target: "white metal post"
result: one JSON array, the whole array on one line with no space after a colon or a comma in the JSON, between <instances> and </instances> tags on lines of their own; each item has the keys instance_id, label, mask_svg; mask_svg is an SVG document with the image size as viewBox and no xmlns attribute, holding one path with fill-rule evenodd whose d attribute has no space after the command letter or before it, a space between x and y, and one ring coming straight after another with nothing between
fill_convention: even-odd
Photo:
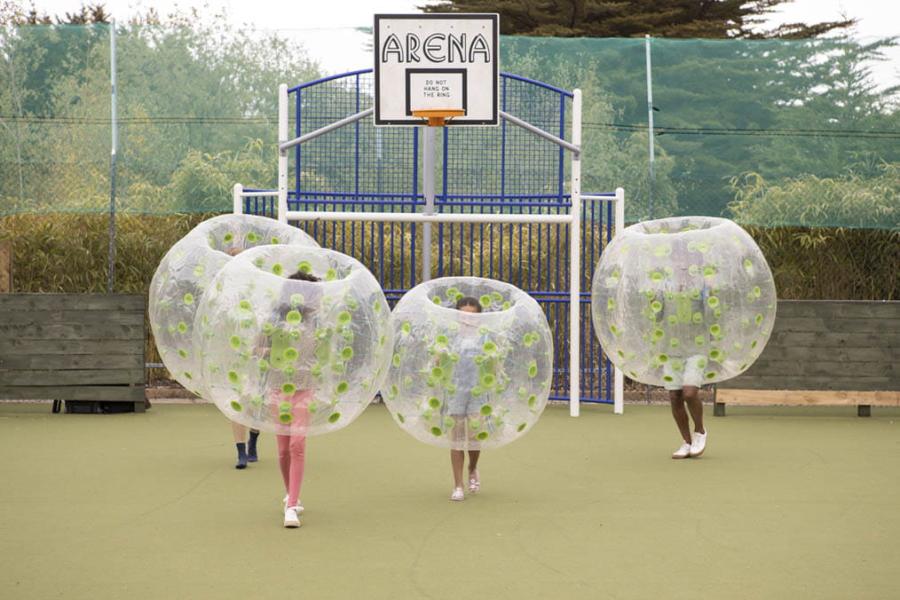
<instances>
[{"instance_id":1,"label":"white metal post","mask_svg":"<svg viewBox=\"0 0 900 600\"><path fill-rule=\"evenodd\" d=\"M243 200L242 202L243 187L241 183L236 183L233 187L233 214L242 214L243 210Z\"/></svg>"},{"instance_id":2,"label":"white metal post","mask_svg":"<svg viewBox=\"0 0 900 600\"><path fill-rule=\"evenodd\" d=\"M648 218L653 219L653 187L655 183L655 172L654 123L653 107L652 84L651 47L651 37L646 34L645 41L646 75L647 89L648 129L649 158L648 169L649 180L648 191Z\"/></svg>"},{"instance_id":3,"label":"white metal post","mask_svg":"<svg viewBox=\"0 0 900 600\"><path fill-rule=\"evenodd\" d=\"M423 214L429 215L434 214L435 191L434 176L435 144L435 127L426 126L421 128L423 136L422 162L423 174L423 189L425 204ZM421 278L423 282L431 279L432 252L431 243L432 226L430 222L425 222L423 226L422 265L422 273Z\"/></svg>"},{"instance_id":4,"label":"white metal post","mask_svg":"<svg viewBox=\"0 0 900 600\"><path fill-rule=\"evenodd\" d=\"M615 190L614 223L614 236L620 235L625 227L625 202L624 189L620 187ZM614 414L623 414L624 410L624 374L620 368L614 367Z\"/></svg>"},{"instance_id":5,"label":"white metal post","mask_svg":"<svg viewBox=\"0 0 900 600\"><path fill-rule=\"evenodd\" d=\"M580 255L581 247L581 152L573 153L571 169L570 276L570 415L576 418L580 413L580 289L581 267ZM582 98L580 89L575 89L573 95L572 144L580 149L582 140Z\"/></svg>"},{"instance_id":6,"label":"white metal post","mask_svg":"<svg viewBox=\"0 0 900 600\"><path fill-rule=\"evenodd\" d=\"M288 163L287 149L280 149L278 161L278 178L277 187L278 195L277 218L280 222L286 223L288 207L287 198ZM279 149L283 143L288 142L288 88L286 84L280 84L278 90L278 137Z\"/></svg>"}]
</instances>

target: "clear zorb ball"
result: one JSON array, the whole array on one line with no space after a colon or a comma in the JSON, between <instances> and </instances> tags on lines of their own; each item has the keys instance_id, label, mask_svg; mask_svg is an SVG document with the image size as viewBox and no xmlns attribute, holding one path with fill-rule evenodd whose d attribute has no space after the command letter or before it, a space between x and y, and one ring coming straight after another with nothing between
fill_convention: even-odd
<instances>
[{"instance_id":1,"label":"clear zorb ball","mask_svg":"<svg viewBox=\"0 0 900 600\"><path fill-rule=\"evenodd\" d=\"M553 361L553 345L549 325L542 309L535 300L514 286L494 280L468 277L438 278L421 284L404 295L393 311L394 350L388 380L382 392L386 404L399 426L418 440L441 447L475 450L502 446L520 437L536 423L546 404L551 388ZM456 308L463 298L479 307L480 312L465 312Z\"/></svg>"},{"instance_id":2,"label":"clear zorb ball","mask_svg":"<svg viewBox=\"0 0 900 600\"><path fill-rule=\"evenodd\" d=\"M187 389L200 396L204 395L203 383L200 378L198 358L192 348L194 321L197 307L212 279L233 256L246 249L269 244L289 244L310 247L319 247L315 240L299 229L265 217L229 214L216 217L202 222L172 247L163 258L153 277L149 292L149 317L155 341L163 361L171 375Z\"/></svg>"},{"instance_id":3,"label":"clear zorb ball","mask_svg":"<svg viewBox=\"0 0 900 600\"><path fill-rule=\"evenodd\" d=\"M720 382L736 376L750 367L763 350L771 333L776 313L776 292L773 277L763 254L752 238L740 227L728 219L701 217L674 217L635 224L627 228L607 246L595 271L592 286L592 313L594 326L604 350L613 363L634 380L671 389Z\"/></svg>"},{"instance_id":4,"label":"clear zorb ball","mask_svg":"<svg viewBox=\"0 0 900 600\"><path fill-rule=\"evenodd\" d=\"M239 255L217 273L198 308L194 339L208 396L229 419L249 427L285 435L318 435L341 429L359 416L380 389L390 360L392 344L389 307L378 282L360 262L341 253L319 248L280 245L254 248ZM290 278L298 272L314 276L319 282Z\"/></svg>"}]
</instances>

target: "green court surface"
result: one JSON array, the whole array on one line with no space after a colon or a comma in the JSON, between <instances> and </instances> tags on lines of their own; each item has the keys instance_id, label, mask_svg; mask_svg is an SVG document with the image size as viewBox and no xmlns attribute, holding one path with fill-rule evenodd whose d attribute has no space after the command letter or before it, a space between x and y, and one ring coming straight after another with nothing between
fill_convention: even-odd
<instances>
[{"instance_id":1,"label":"green court surface","mask_svg":"<svg viewBox=\"0 0 900 600\"><path fill-rule=\"evenodd\" d=\"M0 599L30 598L397 599L645 598L650 599L883 599L900 597L900 411L874 408L872 418L857 418L854 409L729 409L729 417L709 420L710 438L706 457L676 462L668 458L678 441L666 406L627 406L625 416L613 416L609 407L584 407L581 419L572 419L564 406L549 407L535 429L517 443L483 455L482 493L459 504L447 501L451 488L447 452L420 444L395 427L383 406L373 406L355 423L336 434L310 439L303 499L307 509L302 529L286 530L281 527L281 489L272 435L262 436L261 462L242 472L234 469L229 425L213 406L158 405L143 415L50 415L48 405L0 405Z\"/></svg>"}]
</instances>

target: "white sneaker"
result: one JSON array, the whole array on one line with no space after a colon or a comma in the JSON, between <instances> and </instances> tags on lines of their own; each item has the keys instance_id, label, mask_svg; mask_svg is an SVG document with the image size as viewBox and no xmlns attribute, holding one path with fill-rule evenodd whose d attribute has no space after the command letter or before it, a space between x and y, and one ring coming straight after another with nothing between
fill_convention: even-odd
<instances>
[{"instance_id":1,"label":"white sneaker","mask_svg":"<svg viewBox=\"0 0 900 600\"><path fill-rule=\"evenodd\" d=\"M465 498L463 488L457 486L453 491L450 497L450 501L463 501Z\"/></svg>"},{"instance_id":2,"label":"white sneaker","mask_svg":"<svg viewBox=\"0 0 900 600\"><path fill-rule=\"evenodd\" d=\"M691 456L691 448L693 447L685 442L672 454L672 459L685 459Z\"/></svg>"},{"instance_id":3,"label":"white sneaker","mask_svg":"<svg viewBox=\"0 0 900 600\"><path fill-rule=\"evenodd\" d=\"M284 528L297 528L301 526L301 524L296 510L294 507L290 507L285 510L284 515Z\"/></svg>"},{"instance_id":4,"label":"white sneaker","mask_svg":"<svg viewBox=\"0 0 900 600\"><path fill-rule=\"evenodd\" d=\"M704 433L694 432L692 434L692 443L690 447L690 457L699 457L704 453L708 434L708 429Z\"/></svg>"},{"instance_id":5,"label":"white sneaker","mask_svg":"<svg viewBox=\"0 0 900 600\"><path fill-rule=\"evenodd\" d=\"M294 507L293 507L296 511L298 515L303 514L304 508L298 499L298 504ZM285 495L282 502L282 510L287 510L288 506L288 502L289 496Z\"/></svg>"}]
</instances>

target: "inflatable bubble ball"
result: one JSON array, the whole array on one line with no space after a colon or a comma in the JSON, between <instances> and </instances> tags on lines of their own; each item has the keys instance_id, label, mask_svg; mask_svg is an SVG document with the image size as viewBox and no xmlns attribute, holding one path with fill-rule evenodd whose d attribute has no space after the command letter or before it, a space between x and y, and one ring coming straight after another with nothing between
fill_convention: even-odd
<instances>
[{"instance_id":1,"label":"inflatable bubble ball","mask_svg":"<svg viewBox=\"0 0 900 600\"><path fill-rule=\"evenodd\" d=\"M594 326L606 355L628 376L643 383L675 389L724 381L745 371L761 353L769 338L776 314L776 292L771 271L759 247L741 227L728 219L699 217L675 217L640 223L627 228L611 242L603 252L592 282L592 313Z\"/></svg>"},{"instance_id":2,"label":"inflatable bubble ball","mask_svg":"<svg viewBox=\"0 0 900 600\"><path fill-rule=\"evenodd\" d=\"M284 435L318 435L341 429L358 417L380 389L390 360L392 344L389 307L378 282L362 264L350 257L331 250L295 245L277 245L250 249L237 256L219 271L198 306L193 339L208 396L229 419L250 427Z\"/></svg>"},{"instance_id":3,"label":"inflatable bubble ball","mask_svg":"<svg viewBox=\"0 0 900 600\"><path fill-rule=\"evenodd\" d=\"M314 239L295 227L289 226L269 218L246 215L229 215L216 217L202 222L172 247L162 260L151 282L149 293L149 317L155 341L163 361L171 375L186 388L200 396L206 395L199 374L199 362L192 348L192 335L196 310L208 286L219 270L241 251L261 245L284 244L318 247Z\"/></svg>"},{"instance_id":4,"label":"inflatable bubble ball","mask_svg":"<svg viewBox=\"0 0 900 600\"><path fill-rule=\"evenodd\" d=\"M420 284L404 295L393 311L394 348L387 382L382 392L386 405L401 428L420 441L443 447L474 450L499 447L519 438L536 423L546 404L551 386L553 359L553 342L545 315L536 301L514 286L494 280L466 277L436 279Z\"/></svg>"}]
</instances>

